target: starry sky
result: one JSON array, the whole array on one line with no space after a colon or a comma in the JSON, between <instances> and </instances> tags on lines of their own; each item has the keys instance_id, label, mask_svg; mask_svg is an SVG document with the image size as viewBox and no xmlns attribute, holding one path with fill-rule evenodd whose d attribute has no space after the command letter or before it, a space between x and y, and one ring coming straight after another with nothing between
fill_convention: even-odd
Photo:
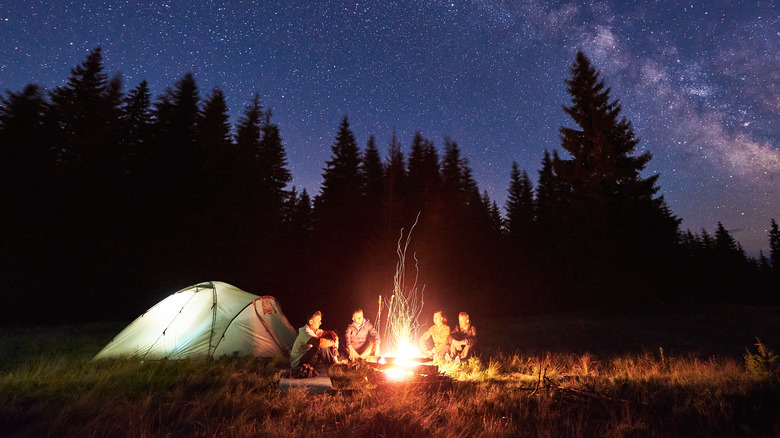
<instances>
[{"instance_id":1,"label":"starry sky","mask_svg":"<svg viewBox=\"0 0 780 438\"><path fill-rule=\"evenodd\" d=\"M583 50L601 74L641 139L639 152L649 150L653 155L644 176L660 173L658 184L673 212L683 219L682 229L713 232L719 220L752 256L767 252L770 218L780 219L780 5L765 0L689 2L669 0L583 2L528 0L368 0L231 0L227 1L5 0L0 5L0 90L20 91L29 82L51 89L64 83L72 69L96 46L102 47L106 74L121 74L127 92L146 79L155 97L190 71L194 74L203 98L217 85L226 93L233 125L256 91L280 128L296 187L318 194L325 163L342 117L347 115L361 149L373 134L383 155L394 131L407 153L414 133L419 131L442 151L445 136L458 142L479 184L503 208L513 160L535 180L544 150L561 149L557 130L562 126L575 127L560 108L570 102L564 85L577 50Z\"/></svg>"}]
</instances>

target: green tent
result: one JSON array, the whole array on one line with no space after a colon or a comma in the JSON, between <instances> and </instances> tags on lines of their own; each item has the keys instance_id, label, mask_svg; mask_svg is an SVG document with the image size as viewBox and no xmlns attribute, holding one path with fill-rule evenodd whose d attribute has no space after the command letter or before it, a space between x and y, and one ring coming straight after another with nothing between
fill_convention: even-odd
<instances>
[{"instance_id":1,"label":"green tent","mask_svg":"<svg viewBox=\"0 0 780 438\"><path fill-rule=\"evenodd\" d=\"M272 296L257 296L223 282L213 281L198 284L181 290L167 297L140 316L123 330L102 350L96 355L95 359L115 357L138 357L144 359L176 359L196 357L207 357L214 358L227 355L266 357L280 356L287 357L297 334L282 312L278 301Z\"/></svg>"}]
</instances>

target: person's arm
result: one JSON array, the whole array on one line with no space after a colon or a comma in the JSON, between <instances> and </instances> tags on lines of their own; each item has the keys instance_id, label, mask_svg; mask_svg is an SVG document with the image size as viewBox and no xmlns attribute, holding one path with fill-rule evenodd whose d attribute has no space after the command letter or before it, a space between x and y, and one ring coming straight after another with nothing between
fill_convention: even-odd
<instances>
[{"instance_id":1,"label":"person's arm","mask_svg":"<svg viewBox=\"0 0 780 438\"><path fill-rule=\"evenodd\" d=\"M352 340L354 336L354 329L352 324L350 324L347 329L345 333L345 338L349 360L354 360L359 357L357 352L352 345Z\"/></svg>"},{"instance_id":2,"label":"person's arm","mask_svg":"<svg viewBox=\"0 0 780 438\"><path fill-rule=\"evenodd\" d=\"M352 344L352 339L354 336L353 326L354 325L350 324L345 331L345 342L348 347Z\"/></svg>"},{"instance_id":3,"label":"person's arm","mask_svg":"<svg viewBox=\"0 0 780 438\"><path fill-rule=\"evenodd\" d=\"M369 333L371 337L372 342L376 345L379 346L381 341L379 333L377 329L371 324L371 329Z\"/></svg>"},{"instance_id":4,"label":"person's arm","mask_svg":"<svg viewBox=\"0 0 780 438\"><path fill-rule=\"evenodd\" d=\"M472 324L466 334L465 341L467 346L472 347L477 343L477 336L476 327Z\"/></svg>"},{"instance_id":5,"label":"person's arm","mask_svg":"<svg viewBox=\"0 0 780 438\"><path fill-rule=\"evenodd\" d=\"M316 348L319 346L320 340L318 337L312 337L304 344L300 347L302 351L307 351L311 349L312 348Z\"/></svg>"},{"instance_id":6,"label":"person's arm","mask_svg":"<svg viewBox=\"0 0 780 438\"><path fill-rule=\"evenodd\" d=\"M451 328L445 324L443 332L444 334L444 342L445 344L449 343Z\"/></svg>"},{"instance_id":7,"label":"person's arm","mask_svg":"<svg viewBox=\"0 0 780 438\"><path fill-rule=\"evenodd\" d=\"M431 334L431 330L430 328L425 332L423 333L419 339L419 349L425 353L429 352L429 349L426 348L426 341L432 336Z\"/></svg>"}]
</instances>

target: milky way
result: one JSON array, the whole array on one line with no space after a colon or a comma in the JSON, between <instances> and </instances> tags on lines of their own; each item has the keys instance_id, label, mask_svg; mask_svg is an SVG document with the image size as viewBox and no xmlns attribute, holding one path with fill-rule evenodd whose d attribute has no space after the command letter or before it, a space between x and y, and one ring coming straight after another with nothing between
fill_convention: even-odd
<instances>
[{"instance_id":1,"label":"milky way","mask_svg":"<svg viewBox=\"0 0 780 438\"><path fill-rule=\"evenodd\" d=\"M469 161L478 183L500 205L504 205L512 160L535 177L545 149L559 149L558 128L572 125L560 107L569 103L564 83L577 50L583 50L598 69L642 141L639 147L654 154L645 174L660 173L659 187L673 211L683 219L682 229L713 231L719 220L753 257L768 248L767 230L771 218L780 218L780 9L770 1L679 3L675 1L601 2L499 1L167 1L158 2L5 0L0 7L0 89L18 91L31 82L51 89L62 84L90 50L101 45L107 74L121 74L127 91L146 78L156 96L188 72L193 72L204 97L216 85L226 93L233 123L256 91L281 129L296 187L319 192L321 174L341 118L347 115L361 147L374 134L382 150L395 131L406 151L416 130L442 149L445 136L456 141Z\"/></svg>"}]
</instances>

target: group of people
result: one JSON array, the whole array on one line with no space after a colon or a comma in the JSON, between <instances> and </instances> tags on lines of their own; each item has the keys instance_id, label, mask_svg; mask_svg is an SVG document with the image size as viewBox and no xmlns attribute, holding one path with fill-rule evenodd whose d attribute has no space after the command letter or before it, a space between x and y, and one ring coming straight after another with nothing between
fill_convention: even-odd
<instances>
[{"instance_id":1,"label":"group of people","mask_svg":"<svg viewBox=\"0 0 780 438\"><path fill-rule=\"evenodd\" d=\"M420 338L419 342L421 350L426 358L439 357L443 357L454 360L464 360L473 356L475 352L475 348L477 341L476 327L471 323L469 313L463 312L458 314L459 323L453 331L447 324L447 318L443 311L439 310L434 313L433 318L434 323Z\"/></svg>"},{"instance_id":2,"label":"group of people","mask_svg":"<svg viewBox=\"0 0 780 438\"><path fill-rule=\"evenodd\" d=\"M364 317L363 309L357 309L353 312L352 319L345 332L345 359L340 356L338 335L333 331L322 330L322 313L318 310L309 316L306 326L300 327L290 353L291 369L311 368L319 364L327 365L348 363L374 356L380 356L380 337L378 331L370 321ZM445 313L439 310L434 313L433 318L434 323L419 339L420 348L426 358L440 357L455 360L464 360L474 355L477 340L476 329L471 323L468 313L464 312L459 313L459 325L452 331L448 325Z\"/></svg>"}]
</instances>

